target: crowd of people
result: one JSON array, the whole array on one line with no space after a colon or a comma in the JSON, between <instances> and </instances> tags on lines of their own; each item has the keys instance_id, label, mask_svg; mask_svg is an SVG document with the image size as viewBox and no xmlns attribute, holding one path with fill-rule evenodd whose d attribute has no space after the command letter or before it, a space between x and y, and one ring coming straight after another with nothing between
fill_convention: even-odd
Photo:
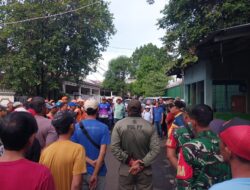
<instances>
[{"instance_id":1,"label":"crowd of people","mask_svg":"<svg viewBox=\"0 0 250 190\"><path fill-rule=\"evenodd\" d=\"M187 107L185 102L177 97L164 102L162 98L152 101L147 101L145 105L138 100L132 99L126 108L120 96L115 100L102 97L100 103L94 99L82 99L70 100L66 95L57 101L49 100L39 97L33 97L29 99L25 103L17 102L0 105L0 189L7 190L25 189L50 190L81 190L94 189L101 190L105 188L106 175L108 171L104 159L109 145L113 155L120 163L119 172L119 185L118 189L125 190L153 190L152 177L152 164L161 150L161 144L165 142L166 156L176 172L174 183L177 190L192 190L209 189L213 190L228 189L236 189L243 190L250 189L250 137L250 121L237 118L227 121L215 119L213 111L210 106L203 104Z\"/></svg>"}]
</instances>

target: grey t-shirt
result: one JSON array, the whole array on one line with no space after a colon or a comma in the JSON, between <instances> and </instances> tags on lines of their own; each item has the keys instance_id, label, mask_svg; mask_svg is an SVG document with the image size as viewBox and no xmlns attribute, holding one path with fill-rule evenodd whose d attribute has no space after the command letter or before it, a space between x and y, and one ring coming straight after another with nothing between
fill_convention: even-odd
<instances>
[{"instance_id":1,"label":"grey t-shirt","mask_svg":"<svg viewBox=\"0 0 250 190\"><path fill-rule=\"evenodd\" d=\"M57 140L58 138L58 136L55 129L52 125L50 120L44 117L39 115L35 115L35 118L37 122L38 126L38 131L36 135L36 137L38 140L40 144L41 148L43 148L48 145Z\"/></svg>"}]
</instances>

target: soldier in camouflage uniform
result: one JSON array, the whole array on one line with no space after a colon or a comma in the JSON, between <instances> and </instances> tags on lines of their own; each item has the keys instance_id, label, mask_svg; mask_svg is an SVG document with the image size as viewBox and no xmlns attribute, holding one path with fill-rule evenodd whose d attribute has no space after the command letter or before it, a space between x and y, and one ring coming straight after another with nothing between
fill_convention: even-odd
<instances>
[{"instance_id":1,"label":"soldier in camouflage uniform","mask_svg":"<svg viewBox=\"0 0 250 190\"><path fill-rule=\"evenodd\" d=\"M208 125L212 121L213 117L213 111L209 106L205 105L198 105L190 110L189 114L194 132L195 132L196 137L183 145L178 161L179 165L177 172L178 183L177 188L179 190L196 190L207 189L214 184L228 179L231 177L229 165L224 162L223 157L219 153L219 140L216 134L211 131Z\"/></svg>"}]
</instances>

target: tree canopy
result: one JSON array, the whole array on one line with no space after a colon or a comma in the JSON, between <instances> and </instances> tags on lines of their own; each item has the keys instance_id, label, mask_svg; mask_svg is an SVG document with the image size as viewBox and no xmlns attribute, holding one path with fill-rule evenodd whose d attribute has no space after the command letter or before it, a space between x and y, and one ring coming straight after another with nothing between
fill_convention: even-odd
<instances>
[{"instance_id":1,"label":"tree canopy","mask_svg":"<svg viewBox=\"0 0 250 190\"><path fill-rule=\"evenodd\" d=\"M250 0L206 0L208 1L200 0L169 0L169 3L165 7L162 12L164 16L157 22L160 28L166 29L166 34L163 40L168 51L174 53L177 57L181 56L185 63L185 59L191 59L192 61L192 56L194 56L195 48L198 43L211 32L228 27L248 23L250 22Z\"/></svg>"},{"instance_id":2,"label":"tree canopy","mask_svg":"<svg viewBox=\"0 0 250 190\"><path fill-rule=\"evenodd\" d=\"M143 96L160 96L164 94L164 90L167 84L168 79L165 74L166 68L169 62L170 58L166 53L163 48L159 48L151 43L148 44L136 49L133 53L131 57L121 56L117 58L110 61L108 70L105 75L105 79L103 83L103 87L109 89L122 95L129 91L132 95ZM132 79L135 81L131 83L126 83L126 79Z\"/></svg>"},{"instance_id":3,"label":"tree canopy","mask_svg":"<svg viewBox=\"0 0 250 190\"><path fill-rule=\"evenodd\" d=\"M97 63L101 56L101 52L105 50L111 37L115 31L113 23L113 17L108 8L108 3L101 0L94 4L87 0L69 0L61 1L53 0L49 1L31 0L13 0L9 1L1 0L0 3L0 61L1 69L4 73L3 84L8 88L14 89L18 93L24 95L45 95L48 91L59 89L61 85L62 80L70 80L77 81L85 76L91 71L95 71ZM43 16L48 16L68 11L68 13L48 18L32 20L27 22L10 23L13 22Z\"/></svg>"},{"instance_id":4,"label":"tree canopy","mask_svg":"<svg viewBox=\"0 0 250 190\"><path fill-rule=\"evenodd\" d=\"M120 56L115 59L112 59L109 63L109 67L106 73L105 74L105 79L103 82L103 87L107 89L109 89L123 96L127 89L127 85L125 81L126 78L128 78L130 71L131 66L129 58L125 56Z\"/></svg>"},{"instance_id":5,"label":"tree canopy","mask_svg":"<svg viewBox=\"0 0 250 190\"><path fill-rule=\"evenodd\" d=\"M136 80L133 84L132 83L130 88L133 94L139 95L150 96L160 96L164 94L164 90L167 84L168 79L165 74L166 68L170 60L170 58L167 54L163 48L160 48L150 43L148 44L136 49L133 53L131 57L131 61L132 67L133 68L132 73Z\"/></svg>"}]
</instances>

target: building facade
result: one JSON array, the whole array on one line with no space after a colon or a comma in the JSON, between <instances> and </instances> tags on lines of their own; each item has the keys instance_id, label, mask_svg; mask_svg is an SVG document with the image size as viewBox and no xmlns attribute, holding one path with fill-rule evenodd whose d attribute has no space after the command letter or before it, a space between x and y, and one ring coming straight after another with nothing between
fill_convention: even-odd
<instances>
[{"instance_id":1,"label":"building facade","mask_svg":"<svg viewBox=\"0 0 250 190\"><path fill-rule=\"evenodd\" d=\"M188 105L193 105L203 103L210 105L218 112L242 112L240 113L250 112L250 76L249 72L250 58L250 24L246 24L217 31L211 34L197 46L196 51L198 57L198 61L183 69L177 69L173 70L167 75L178 74L183 73L182 79L184 83L184 87L183 96Z\"/></svg>"}]
</instances>

